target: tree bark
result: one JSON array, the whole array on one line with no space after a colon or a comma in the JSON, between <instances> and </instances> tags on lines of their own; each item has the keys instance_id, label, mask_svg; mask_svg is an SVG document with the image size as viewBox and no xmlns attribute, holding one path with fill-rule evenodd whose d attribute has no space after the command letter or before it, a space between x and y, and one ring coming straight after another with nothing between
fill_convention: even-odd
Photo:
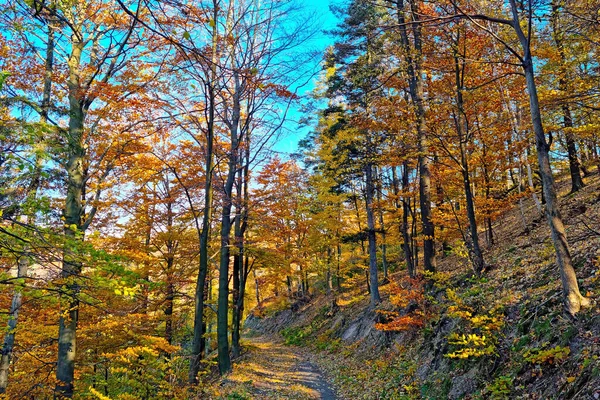
<instances>
[{"instance_id":1,"label":"tree bark","mask_svg":"<svg viewBox=\"0 0 600 400\"><path fill-rule=\"evenodd\" d=\"M467 117L464 109L463 86L465 61L459 59L458 49L455 49L454 57L455 77L457 113L456 120L456 127L459 141L460 155L460 164L466 200L466 205L471 242L466 245L471 248L473 269L478 277L484 269L484 261L483 254L480 247L479 239L470 178L469 162L467 153L466 144L470 136L470 129ZM456 45L459 46L458 39Z\"/></svg>"},{"instance_id":2,"label":"tree bark","mask_svg":"<svg viewBox=\"0 0 600 400\"><path fill-rule=\"evenodd\" d=\"M257 276L256 277L256 272L257 271L253 270L253 275L255 283L255 294L257 305L260 305L261 301L260 296L260 289L259 280Z\"/></svg>"},{"instance_id":3,"label":"tree bark","mask_svg":"<svg viewBox=\"0 0 600 400\"><path fill-rule=\"evenodd\" d=\"M165 307L164 311L165 317L165 340L171 345L173 341L173 315L174 307L175 289L172 276L168 276L167 289L165 301ZM172 269L173 263L171 258L168 262Z\"/></svg>"},{"instance_id":4,"label":"tree bark","mask_svg":"<svg viewBox=\"0 0 600 400\"><path fill-rule=\"evenodd\" d=\"M490 174L487 165L485 161L487 157L487 147L485 143L482 144L484 161L482 164L483 166L483 175L484 179L485 191L486 202L490 203L491 199L491 189ZM484 222L486 230L486 235L487 245L490 247L494 245L494 236L492 222L489 209L486 212L486 217L484 218Z\"/></svg>"},{"instance_id":5,"label":"tree bark","mask_svg":"<svg viewBox=\"0 0 600 400\"><path fill-rule=\"evenodd\" d=\"M560 272L563 291L563 297L566 311L571 315L575 315L583 307L589 306L590 301L581 295L572 262L565 230L559 210L557 196L549 158L550 147L546 140L542 123L534 71L534 66L530 48L530 41L521 28L516 0L510 0L513 21L512 26L518 37L524 52L522 60L522 66L525 74L530 103L530 108L533 128L535 134L538 163L542 180L543 191L546 202L545 213L551 230L551 234L556 253L558 266ZM529 25L532 17L530 14L529 19Z\"/></svg>"},{"instance_id":6,"label":"tree bark","mask_svg":"<svg viewBox=\"0 0 600 400\"><path fill-rule=\"evenodd\" d=\"M428 272L435 272L436 264L436 258L434 240L434 226L431 216L431 179L428 138L425 129L425 114L423 94L422 65L422 50L421 27L419 21L418 0L409 0L413 41L411 44L408 36L404 8L404 0L397 0L397 8L400 33L406 66L406 71L409 78L409 90L414 108L415 115L418 147L419 185L419 195L423 240L424 270Z\"/></svg>"},{"instance_id":7,"label":"tree bark","mask_svg":"<svg viewBox=\"0 0 600 400\"><path fill-rule=\"evenodd\" d=\"M249 134L246 132L246 138L244 160L244 167L238 171L238 179L236 189L236 212L234 232L235 232L235 244L237 249L237 253L234 257L233 286L233 306L232 331L232 356L237 358L240 354L240 339L241 321L243 317L245 287L247 279L247 256L245 256L244 239L248 218L248 187L250 154L249 139Z\"/></svg>"},{"instance_id":8,"label":"tree bark","mask_svg":"<svg viewBox=\"0 0 600 400\"><path fill-rule=\"evenodd\" d=\"M188 378L189 384L198 384L197 376L200 368L200 362L206 349L205 330L206 325L203 319L204 313L205 285L209 264L208 246L213 208L213 154L215 115L215 85L217 77L218 43L218 24L215 22L212 27L212 42L210 75L206 87L208 98L208 111L206 145L205 168L204 206L202 228L199 239L199 264L195 294L194 325L194 333ZM213 1L213 21L217 20L218 14L217 2Z\"/></svg>"},{"instance_id":9,"label":"tree bark","mask_svg":"<svg viewBox=\"0 0 600 400\"><path fill-rule=\"evenodd\" d=\"M585 186L581 177L580 164L578 158L574 135L572 134L573 120L571 110L568 103L565 100L561 106L563 117L563 124L569 162L569 167L571 179L571 193L576 192ZM559 54L559 77L558 82L559 86L559 90L565 97L568 96L569 88L567 77L566 56L563 41L563 33L559 25L559 10L560 6L556 1L552 1L552 8L551 22L552 28L552 36Z\"/></svg>"},{"instance_id":10,"label":"tree bark","mask_svg":"<svg viewBox=\"0 0 600 400\"><path fill-rule=\"evenodd\" d=\"M241 92L238 71L233 71L233 93L231 119L228 123L230 132L230 145L227 178L223 190L223 208L221 222L221 230L220 234L221 240L219 271L219 281L217 307L217 333L218 363L220 375L231 371L231 360L229 352L228 325L228 313L230 248L230 235L232 226L231 213L233 202L233 186L237 175L239 159L238 155L239 149L239 126L241 110L240 99Z\"/></svg>"},{"instance_id":11,"label":"tree bark","mask_svg":"<svg viewBox=\"0 0 600 400\"><path fill-rule=\"evenodd\" d=\"M377 183L376 187L377 191L377 200L379 204L378 208L378 212L379 224L381 231L381 244L382 262L383 276L384 282L388 282L388 269L387 252L386 229L385 225L383 209L382 204L382 193L383 189L382 185L383 175L381 172L376 170L377 172Z\"/></svg>"},{"instance_id":12,"label":"tree bark","mask_svg":"<svg viewBox=\"0 0 600 400\"><path fill-rule=\"evenodd\" d=\"M59 320L58 351L55 392L58 397L72 398L74 388L74 374L76 350L76 335L79 316L79 296L80 286L78 282L82 267L81 261L77 259L77 245L83 240L82 221L83 211L82 198L85 181L84 171L85 151L83 137L85 113L81 91L79 66L84 45L74 33L72 40L72 50L68 61L69 75L67 83L68 89L69 111L69 125L67 135L67 194L65 206L63 212L65 220L64 234L66 241L64 251L62 272L61 276L64 282L62 292L69 294L61 296L61 315Z\"/></svg>"},{"instance_id":13,"label":"tree bark","mask_svg":"<svg viewBox=\"0 0 600 400\"><path fill-rule=\"evenodd\" d=\"M367 162L365 166L366 194L365 192L367 220L368 238L369 267L368 278L369 284L371 305L374 306L378 304L381 300L378 281L377 256L376 233L375 228L374 203L373 205L375 187L373 173L374 168L371 162Z\"/></svg>"},{"instance_id":14,"label":"tree bark","mask_svg":"<svg viewBox=\"0 0 600 400\"><path fill-rule=\"evenodd\" d=\"M396 208L400 210L400 203L403 205L401 206L402 212L402 219L400 223L400 230L403 240L403 251L409 277L414 278L415 276L415 268L413 260L412 248L411 244L412 240L409 230L409 224L408 220L410 211L409 208L409 198L407 202L407 196L403 195L401 200L400 198L398 177L397 176L396 167L392 167L392 176L394 192L397 199L396 202ZM402 189L407 191L409 182L409 169L408 162L404 160L402 167Z\"/></svg>"}]
</instances>

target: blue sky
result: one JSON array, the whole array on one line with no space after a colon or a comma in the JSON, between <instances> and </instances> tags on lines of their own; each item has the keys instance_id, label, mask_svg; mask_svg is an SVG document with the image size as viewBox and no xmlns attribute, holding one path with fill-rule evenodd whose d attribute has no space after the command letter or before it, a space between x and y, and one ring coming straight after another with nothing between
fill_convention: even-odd
<instances>
[{"instance_id":1,"label":"blue sky","mask_svg":"<svg viewBox=\"0 0 600 400\"><path fill-rule=\"evenodd\" d=\"M329 8L331 3L339 3L339 0L303 0L302 4L310 14L314 13L319 19L319 24L322 28L310 45L313 48L322 54L327 47L333 44L334 39L324 31L334 29L338 21ZM302 128L298 127L297 121L303 116L297 108L288 112L289 120L285 127L290 132L281 137L274 147L275 151L283 153L283 155L296 152L298 148L298 143L309 132L309 128ZM312 81L301 89L298 93L302 96L309 95L315 86L317 76Z\"/></svg>"}]
</instances>

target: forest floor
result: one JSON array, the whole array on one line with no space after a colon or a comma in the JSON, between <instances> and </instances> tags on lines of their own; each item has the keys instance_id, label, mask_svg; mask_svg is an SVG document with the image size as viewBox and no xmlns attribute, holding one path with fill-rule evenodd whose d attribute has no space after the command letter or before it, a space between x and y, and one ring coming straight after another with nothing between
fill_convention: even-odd
<instances>
[{"instance_id":1,"label":"forest floor","mask_svg":"<svg viewBox=\"0 0 600 400\"><path fill-rule=\"evenodd\" d=\"M497 219L494 225L495 243L484 245L487 268L483 277L473 277L468 258L459 252L440 253L434 288L420 308L428 318L425 327L398 332L379 331L373 327L382 317L370 308L365 285L355 281L334 299L318 295L293 310L289 304L276 297L264 302L258 313L247 320L245 326L264 335L257 338L248 338L248 352L234 367L234 373L220 389L231 388L222 399L273 398L341 398L370 400L377 399L585 399L600 400L600 232L600 174L596 171L585 180L586 187L572 195L567 174L557 175L557 188L574 264L582 293L596 302L589 308L582 310L575 321L564 313L554 249L545 218L538 210L531 196L524 197ZM327 397L307 381L300 366L305 362L312 366L308 371L322 371L336 391L337 397ZM383 300L377 310L397 311L398 307L390 301L393 284L380 287ZM451 352L481 350L482 346L493 353L456 359L448 357ZM455 339L481 334L485 328L484 344L457 344ZM401 282L407 272L398 268L391 277L393 282ZM293 347L286 346L276 339L264 341L266 337L281 337Z\"/></svg>"},{"instance_id":2,"label":"forest floor","mask_svg":"<svg viewBox=\"0 0 600 400\"><path fill-rule=\"evenodd\" d=\"M219 399L263 399L267 400L284 399L313 399L334 400L338 398L331 386L315 363L310 361L311 356L303 349L293 346L286 346L279 337L264 336L250 337L244 347L245 353L236 361L232 373L221 381L217 390Z\"/></svg>"}]
</instances>

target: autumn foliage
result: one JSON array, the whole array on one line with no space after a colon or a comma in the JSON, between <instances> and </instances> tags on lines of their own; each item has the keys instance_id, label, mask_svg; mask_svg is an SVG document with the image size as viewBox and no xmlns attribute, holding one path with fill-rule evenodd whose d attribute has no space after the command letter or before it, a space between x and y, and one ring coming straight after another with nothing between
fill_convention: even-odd
<instances>
[{"instance_id":1,"label":"autumn foliage","mask_svg":"<svg viewBox=\"0 0 600 400\"><path fill-rule=\"evenodd\" d=\"M0 0L0 310L3 344L0 360L0 392L3 396L138 399L200 397L213 373L227 374L241 351L243 322L251 311L264 318L285 309L296 312L322 293L329 303L328 319L342 306L359 303L364 295L379 313L376 328L385 332L427 330L439 298L431 298L438 265L452 257L451 272L465 274L465 280L482 279L496 266L502 219L513 210L514 236L526 237L543 225L551 239L543 243L545 257L560 268L552 277L570 318L593 305L580 289L579 262L569 250L599 233L585 217L586 205L562 217L565 194L556 177L567 176L572 196L586 191L600 162L598 86L598 29L596 4L579 2L419 1L378 2L354 0L333 9L339 25L327 37L331 47L317 49L321 21L294 0L135 1L131 0L33 1ZM470 304L460 289L444 286L445 313L462 326L449 334L447 358L465 360L496 356L504 327L503 309ZM537 365L558 364L571 353L559 345L529 352L523 359ZM575 219L583 224L572 238L566 234ZM514 251L527 254L526 244Z\"/></svg>"},{"instance_id":2,"label":"autumn foliage","mask_svg":"<svg viewBox=\"0 0 600 400\"><path fill-rule=\"evenodd\" d=\"M400 311L384 311L378 310L378 312L385 320L385 322L376 323L375 327L380 330L387 331L401 331L414 330L423 327L427 321L427 305L425 295L424 279L420 278L411 278L407 277L398 282L394 282L389 284L390 296L390 303Z\"/></svg>"}]
</instances>

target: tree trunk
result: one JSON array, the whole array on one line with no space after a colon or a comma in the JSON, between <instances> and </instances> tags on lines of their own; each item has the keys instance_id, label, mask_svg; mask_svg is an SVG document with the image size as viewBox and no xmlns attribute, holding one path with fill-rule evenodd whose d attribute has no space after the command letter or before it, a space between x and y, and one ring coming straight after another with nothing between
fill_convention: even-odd
<instances>
[{"instance_id":1,"label":"tree trunk","mask_svg":"<svg viewBox=\"0 0 600 400\"><path fill-rule=\"evenodd\" d=\"M401 200L400 198L398 176L397 178L396 167L392 167L392 177L394 192L397 199L396 202L396 208L400 209L400 202L402 205L402 219L400 225L400 230L403 240L403 251L409 277L414 278L415 276L415 269L413 260L412 247L411 245L412 241L409 231L409 225L408 220L410 211L409 206L410 197L407 201L407 196L403 195ZM402 167L402 190L408 190L409 178L409 169L408 162L404 160Z\"/></svg>"},{"instance_id":2,"label":"tree trunk","mask_svg":"<svg viewBox=\"0 0 600 400\"><path fill-rule=\"evenodd\" d=\"M330 296L332 292L332 277L331 270L332 256L333 252L331 247L329 245L327 248L327 255L326 276L326 296Z\"/></svg>"},{"instance_id":3,"label":"tree trunk","mask_svg":"<svg viewBox=\"0 0 600 400\"><path fill-rule=\"evenodd\" d=\"M233 82L234 86L233 91L231 118L229 122L230 138L230 146L227 177L223 192L223 207L221 223L221 246L220 253L217 321L218 363L220 375L223 375L231 370L231 361L229 351L228 328L228 314L229 280L230 236L232 224L231 217L231 211L233 204L233 186L235 182L237 174L239 161L239 126L241 111L240 97L241 95L239 76L238 72L233 70Z\"/></svg>"},{"instance_id":4,"label":"tree trunk","mask_svg":"<svg viewBox=\"0 0 600 400\"><path fill-rule=\"evenodd\" d=\"M484 268L484 260L479 241L470 177L469 162L467 153L466 144L470 137L470 129L467 116L464 110L463 90L464 72L465 63L464 58L459 59L458 48L454 50L454 58L455 76L457 111L456 122L456 126L459 142L461 171L463 179L463 184L465 192L467 215L468 216L471 240L467 245L471 247L473 268L476 275L479 277ZM456 48L460 44L456 43Z\"/></svg>"},{"instance_id":5,"label":"tree trunk","mask_svg":"<svg viewBox=\"0 0 600 400\"><path fill-rule=\"evenodd\" d=\"M487 148L484 142L483 144L483 155L484 159L483 166L483 175L484 179L485 191L486 203L490 204L489 203L491 199L491 186L489 172L487 165L485 161L487 154L486 155ZM484 222L486 230L486 238L488 246L490 247L494 245L494 237L491 217L490 216L490 211L486 209L486 217L484 218Z\"/></svg>"},{"instance_id":6,"label":"tree trunk","mask_svg":"<svg viewBox=\"0 0 600 400\"><path fill-rule=\"evenodd\" d=\"M414 256L413 261L414 259L414 270L416 275L419 265L419 248L417 240L417 225L416 204L417 200L416 199L416 193L412 200L413 207L409 205L409 209L411 213L411 220L412 242L412 248L413 248L412 252Z\"/></svg>"},{"instance_id":7,"label":"tree trunk","mask_svg":"<svg viewBox=\"0 0 600 400\"><path fill-rule=\"evenodd\" d=\"M397 0L397 6L400 34L406 62L406 71L409 78L409 91L415 110L415 116L418 146L419 186L420 207L423 238L424 270L428 272L435 272L436 258L434 240L434 226L431 216L431 177L430 166L431 162L428 157L429 149L428 139L425 130L425 113L423 96L421 24L419 22L418 0L409 0L411 20L413 43L409 41L404 13L404 0Z\"/></svg>"},{"instance_id":8,"label":"tree trunk","mask_svg":"<svg viewBox=\"0 0 600 400\"><path fill-rule=\"evenodd\" d=\"M580 168L574 136L572 132L573 124L573 120L570 107L568 103L564 102L561 107L563 114L563 123L564 131L567 147L571 180L571 194L585 187L581 175ZM559 26L559 11L560 5L553 1L552 6L551 24L552 26L552 35L559 54L559 77L558 82L559 86L559 90L564 96L568 96L569 92L567 77L566 57L563 42L563 33Z\"/></svg>"},{"instance_id":9,"label":"tree trunk","mask_svg":"<svg viewBox=\"0 0 600 400\"><path fill-rule=\"evenodd\" d=\"M574 134L570 131L573 127L573 122L570 108L568 104L562 104L563 118L563 125L565 129L565 138L567 147L569 162L569 166L571 181L571 193L577 192L585 186L582 179L580 170L581 170L576 148Z\"/></svg>"},{"instance_id":10,"label":"tree trunk","mask_svg":"<svg viewBox=\"0 0 600 400\"><path fill-rule=\"evenodd\" d=\"M369 161L365 167L366 193L365 197L366 201L367 224L368 234L369 270L368 275L368 285L370 293L371 305L374 306L380 302L381 298L379 292L377 261L377 251L375 225L375 219L373 207L374 195L375 187L373 173L374 167Z\"/></svg>"},{"instance_id":11,"label":"tree trunk","mask_svg":"<svg viewBox=\"0 0 600 400\"><path fill-rule=\"evenodd\" d=\"M229 276L230 252L229 248L230 242L231 222L230 218L232 205L231 188L233 184L237 162L235 162L235 156L231 154L229 165L230 169L224 191L224 202L221 223L221 230L220 234L221 240L218 286L217 313L217 335L218 357L218 365L220 374L223 375L231 370L231 362L229 352L228 327L228 318ZM232 152L237 150L232 147Z\"/></svg>"},{"instance_id":12,"label":"tree trunk","mask_svg":"<svg viewBox=\"0 0 600 400\"><path fill-rule=\"evenodd\" d=\"M199 241L199 264L195 294L194 325L194 333L188 378L190 384L198 384L197 376L200 368L200 362L206 349L205 330L206 325L203 319L204 313L204 300L206 296L204 292L209 263L208 246L213 207L213 157L215 110L215 84L217 77L217 62L218 24L214 23L212 27L212 61L209 82L205 85L208 95L208 114L206 144L204 201L203 220ZM213 1L213 21L217 21L218 13L217 2Z\"/></svg>"},{"instance_id":13,"label":"tree trunk","mask_svg":"<svg viewBox=\"0 0 600 400\"><path fill-rule=\"evenodd\" d=\"M77 257L77 245L83 240L82 221L83 211L82 200L85 182L84 170L85 152L83 137L85 115L80 84L80 73L79 69L83 46L74 36L71 53L68 61L69 73L68 81L69 117L69 125L67 135L67 193L65 207L63 211L65 220L64 236L66 240L64 250L62 272L61 276L64 281L62 293L69 293L61 295L61 312L59 322L58 345L58 352L55 393L59 397L71 398L73 396L76 349L76 336L79 313L79 298L80 286L78 282L82 267L81 261Z\"/></svg>"},{"instance_id":14,"label":"tree trunk","mask_svg":"<svg viewBox=\"0 0 600 400\"><path fill-rule=\"evenodd\" d=\"M565 230L558 206L558 202L549 157L549 146L546 141L542 123L534 77L533 63L530 56L524 59L524 67L530 99L532 121L536 139L536 145L538 156L538 163L542 180L543 191L546 202L545 212L551 231L561 277L565 306L568 313L574 315L579 311L581 307L589 305L589 300L583 297L580 293L568 246Z\"/></svg>"},{"instance_id":15,"label":"tree trunk","mask_svg":"<svg viewBox=\"0 0 600 400\"><path fill-rule=\"evenodd\" d=\"M378 212L379 224L381 231L381 248L382 258L383 278L384 282L388 282L388 272L387 251L386 230L383 211L382 200L382 186L383 174L379 171L377 174L377 200L379 204L378 208Z\"/></svg>"},{"instance_id":16,"label":"tree trunk","mask_svg":"<svg viewBox=\"0 0 600 400\"><path fill-rule=\"evenodd\" d=\"M340 270L341 258L341 244L337 243L337 250L336 261L337 265L336 266L336 285L338 292L341 292L341 274Z\"/></svg>"},{"instance_id":17,"label":"tree trunk","mask_svg":"<svg viewBox=\"0 0 600 400\"><path fill-rule=\"evenodd\" d=\"M550 147L546 140L541 118L532 57L530 51L530 42L520 27L519 14L515 0L510 0L513 19L513 28L516 32L524 51L523 62L523 68L526 78L530 104L532 123L535 135L539 166L543 189L546 201L546 216L550 227L562 283L564 302L566 310L570 315L575 315L582 307L589 306L590 301L581 295L579 289L568 246L565 230L559 210L557 196L549 158Z\"/></svg>"},{"instance_id":18,"label":"tree trunk","mask_svg":"<svg viewBox=\"0 0 600 400\"><path fill-rule=\"evenodd\" d=\"M249 189L250 147L250 131L246 130L244 133L245 139L243 168L239 170L236 193L237 197L237 207L235 226L235 241L238 252L237 253L238 260L234 259L234 264L238 262L237 281L236 286L236 272L234 266L234 290L236 290L233 300L234 307L232 339L232 355L237 358L240 354L240 339L241 323L243 316L246 284L249 272L248 262L248 257L245 253L245 247L244 238L248 223Z\"/></svg>"},{"instance_id":19,"label":"tree trunk","mask_svg":"<svg viewBox=\"0 0 600 400\"><path fill-rule=\"evenodd\" d=\"M469 222L470 232L472 244L473 258L473 268L476 275L479 276L483 270L485 265L482 251L480 246L475 213L472 193L470 183L468 164L465 164L465 169L463 169L463 181L465 190L467 214Z\"/></svg>"},{"instance_id":20,"label":"tree trunk","mask_svg":"<svg viewBox=\"0 0 600 400\"><path fill-rule=\"evenodd\" d=\"M539 199L535 190L535 186L534 185L532 169L528 159L529 157L529 148L528 146L526 153L525 158L527 173L528 184L532 192L532 197L536 206L537 209L540 214L543 212L542 207L542 203L540 199Z\"/></svg>"},{"instance_id":21,"label":"tree trunk","mask_svg":"<svg viewBox=\"0 0 600 400\"><path fill-rule=\"evenodd\" d=\"M240 322L241 316L239 310L241 292L240 294L241 284L241 280L240 278L243 268L240 263L243 263L243 257L236 253L233 258L233 269L232 278L233 282L232 287L232 320L231 343L231 349L232 357L235 358L239 357L240 353ZM235 240L238 240L237 236ZM234 231L238 229L234 229Z\"/></svg>"},{"instance_id":22,"label":"tree trunk","mask_svg":"<svg viewBox=\"0 0 600 400\"><path fill-rule=\"evenodd\" d=\"M260 305L261 300L260 299L260 289L258 277L256 276L256 272L257 271L253 270L253 275L255 283L255 294L257 305Z\"/></svg>"},{"instance_id":23,"label":"tree trunk","mask_svg":"<svg viewBox=\"0 0 600 400\"><path fill-rule=\"evenodd\" d=\"M166 302L164 311L165 317L165 340L171 345L173 341L173 316L174 306L175 290L173 282L173 277L169 275L166 289L167 289L166 297L165 302ZM172 267L172 260L171 265Z\"/></svg>"}]
</instances>

